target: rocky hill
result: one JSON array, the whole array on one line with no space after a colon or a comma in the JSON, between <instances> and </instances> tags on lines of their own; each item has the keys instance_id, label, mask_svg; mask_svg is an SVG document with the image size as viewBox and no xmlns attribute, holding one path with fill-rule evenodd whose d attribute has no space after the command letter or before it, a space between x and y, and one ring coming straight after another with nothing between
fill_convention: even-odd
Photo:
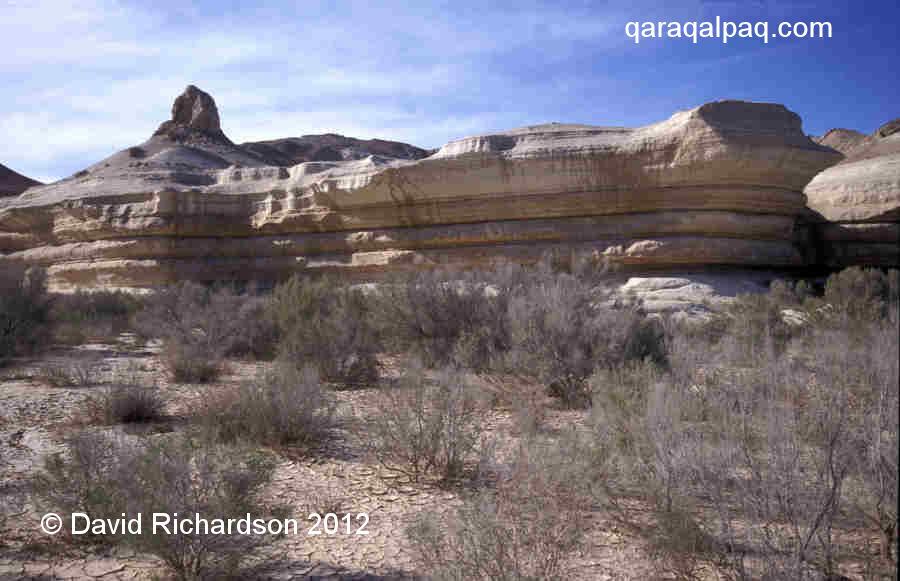
<instances>
[{"instance_id":1,"label":"rocky hill","mask_svg":"<svg viewBox=\"0 0 900 581\"><path fill-rule=\"evenodd\" d=\"M0 164L0 197L13 196L20 194L30 187L42 184L37 181L22 175Z\"/></svg>"},{"instance_id":2,"label":"rocky hill","mask_svg":"<svg viewBox=\"0 0 900 581\"><path fill-rule=\"evenodd\" d=\"M32 188L0 210L0 263L47 265L54 286L142 286L179 279L278 279L297 271L325 268L369 278L392 268L423 268L443 264L476 265L501 261L532 261L550 248L583 248L636 268L666 268L715 265L785 267L809 265L809 245L797 237L796 220L807 212L803 188L817 173L843 159L837 150L816 143L803 133L799 116L780 105L731 101L708 103L643 128L556 124L530 126L499 133L472 136L450 142L431 155L413 146L377 140L361 141L332 134L235 145L222 133L213 97L190 85L173 105L172 116L146 142L120 152L59 183Z\"/></svg>"}]
</instances>

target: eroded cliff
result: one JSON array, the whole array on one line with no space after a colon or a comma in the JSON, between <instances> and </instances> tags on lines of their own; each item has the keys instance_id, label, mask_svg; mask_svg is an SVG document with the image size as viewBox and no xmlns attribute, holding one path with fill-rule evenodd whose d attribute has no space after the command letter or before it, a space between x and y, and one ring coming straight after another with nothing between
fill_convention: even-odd
<instances>
[{"instance_id":1,"label":"eroded cliff","mask_svg":"<svg viewBox=\"0 0 900 581\"><path fill-rule=\"evenodd\" d=\"M279 279L299 270L336 269L365 276L392 268L419 268L441 264L474 265L505 260L532 261L552 247L584 248L621 263L643 267L670 267L683 265L800 266L808 259L796 240L795 219L806 211L803 188L815 174L842 159L837 151L814 142L803 133L799 116L780 105L723 100L680 112L659 123L635 129L581 125L546 124L456 140L424 159L416 148L399 144L365 156L364 142L336 147L341 159L284 165L285 161L263 147L236 146L222 133L215 102L193 85L174 102L173 115L147 142L120 152L59 183L32 188L0 209L0 262L45 265L56 288L77 286L138 287L180 279Z\"/></svg>"}]
</instances>

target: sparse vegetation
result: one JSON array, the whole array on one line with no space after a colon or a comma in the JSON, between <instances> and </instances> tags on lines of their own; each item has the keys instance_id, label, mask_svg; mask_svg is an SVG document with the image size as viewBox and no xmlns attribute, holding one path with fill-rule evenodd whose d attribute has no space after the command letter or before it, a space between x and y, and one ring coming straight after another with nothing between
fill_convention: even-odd
<instances>
[{"instance_id":1,"label":"sparse vegetation","mask_svg":"<svg viewBox=\"0 0 900 581\"><path fill-rule=\"evenodd\" d=\"M703 568L715 567L739 578L805 579L834 578L840 574L839 557L846 551L846 525L839 524L852 506L880 539L883 563L890 563L896 542L896 495L897 475L898 347L896 300L889 290L892 276L875 271L849 270L829 278L824 300L798 294L785 285L775 285L770 295L740 298L726 314L727 330L697 343L695 329L688 340L670 327L670 370L639 370L620 377L596 374L592 377L597 438L612 449L617 470L614 497L638 493L657 508L659 535L650 535L661 569L680 578L694 578ZM800 331L785 328L779 311L788 304L815 314ZM847 295L852 294L863 304L854 304Z\"/></svg>"},{"instance_id":2,"label":"sparse vegetation","mask_svg":"<svg viewBox=\"0 0 900 581\"><path fill-rule=\"evenodd\" d=\"M99 433L84 433L69 440L67 454L50 457L35 486L44 502L57 510L86 513L93 519L122 519L121 515L144 515L139 529L113 534L91 534L93 540L110 544L126 544L161 558L178 579L187 580L216 578L232 573L250 549L267 541L266 535L241 534L237 531L195 530L180 530L178 534L153 533L151 514L163 513L190 520L196 515L207 520L235 518L250 512L260 516L271 513L258 500L259 491L270 480L274 465L270 458L251 451L219 446L182 437L158 436L149 440L110 436Z\"/></svg>"},{"instance_id":3,"label":"sparse vegetation","mask_svg":"<svg viewBox=\"0 0 900 581\"><path fill-rule=\"evenodd\" d=\"M279 336L278 357L283 363L301 368L310 365L315 366L325 380L339 384L352 386L371 385L378 380L376 336L370 323L369 306L362 292L345 285L335 284L324 278L314 280L295 277L275 289L269 304L269 314L276 322Z\"/></svg>"},{"instance_id":4,"label":"sparse vegetation","mask_svg":"<svg viewBox=\"0 0 900 581\"><path fill-rule=\"evenodd\" d=\"M245 296L240 296L228 287L208 288L189 282L158 290L148 299L146 308L137 315L137 328L144 336L160 338L164 341L163 361L173 379L180 383L210 383L222 373L225 355L231 353L264 354L271 352L273 338L270 326L257 320L260 313L258 303Z\"/></svg>"},{"instance_id":5,"label":"sparse vegetation","mask_svg":"<svg viewBox=\"0 0 900 581\"><path fill-rule=\"evenodd\" d=\"M233 387L215 389L207 391L204 405L199 412L199 420L204 429L218 441L232 443L246 440L268 445L314 447L326 440L335 425L335 404L323 385L316 370L310 366L299 370L294 366L282 364L272 371Z\"/></svg>"},{"instance_id":6,"label":"sparse vegetation","mask_svg":"<svg viewBox=\"0 0 900 581\"><path fill-rule=\"evenodd\" d=\"M432 381L426 378L425 371L421 366L413 364L396 386L387 386L381 389L376 400L375 411L366 423L366 430L362 441L382 466L390 470L407 475L416 481L432 473L446 480L456 478L462 474L467 460L480 442L479 398L464 374L451 368L439 370Z\"/></svg>"},{"instance_id":7,"label":"sparse vegetation","mask_svg":"<svg viewBox=\"0 0 900 581\"><path fill-rule=\"evenodd\" d=\"M535 267L503 267L487 273L422 272L365 290L328 279L292 278L267 296L185 284L157 293L135 317L140 333L164 340L160 358L176 381L214 381L228 357L262 358L257 376L240 382L228 377L212 386L182 389L194 396L183 426L172 422L170 436L103 436L94 425L69 441L68 451L50 460L37 488L50 506L115 516L161 505L163 511L208 514L250 506L264 512L258 494L272 473L271 456L301 451L310 458L353 446L385 487L441 488L463 502L456 510L418 518L407 531L418 568L435 579L564 579L599 514L645 537L647 552L661 577L796 580L838 579L851 564L871 579L890 579L897 563L900 383L898 272L849 268L828 278L817 297L809 284L774 281L768 294L741 296L700 320L644 314L639 306L611 301L602 267L576 257L556 256ZM256 545L226 535L209 538L186 535L164 539L122 539L140 550L161 556L180 578L213 577ZM160 420L166 407L158 389L118 377L88 397L93 422L107 425ZM15 342L7 339L7 354L25 353L46 330L50 305L36 273L32 282L9 286L25 309ZM311 484L295 505L313 512L338 514L354 504L344 493ZM60 386L91 385L98 379L89 361L42 367L44 380ZM111 295L68 299L114 317L131 317L130 299ZM338 405L358 405L346 417ZM352 385L360 392L333 392Z\"/></svg>"},{"instance_id":8,"label":"sparse vegetation","mask_svg":"<svg viewBox=\"0 0 900 581\"><path fill-rule=\"evenodd\" d=\"M165 418L165 401L156 385L145 386L132 379L118 379L111 384L104 387L88 399L86 406L87 417L94 423L106 425L155 422Z\"/></svg>"},{"instance_id":9,"label":"sparse vegetation","mask_svg":"<svg viewBox=\"0 0 900 581\"><path fill-rule=\"evenodd\" d=\"M569 578L565 559L581 547L584 534L589 526L587 517L592 495L592 474L599 471L596 466L582 461L591 457L582 450L574 450L562 442L541 442L530 440L514 461L502 466L493 486L480 490L447 521L439 520L432 515L424 514L406 530L421 568L434 579L442 581L482 580L486 581L535 579L548 580Z\"/></svg>"},{"instance_id":10,"label":"sparse vegetation","mask_svg":"<svg viewBox=\"0 0 900 581\"><path fill-rule=\"evenodd\" d=\"M50 315L52 321L54 339L60 343L76 345L99 339L105 341L114 340L121 333L131 329L134 314L140 310L143 301L141 297L120 291L97 290L89 292L79 290L72 294L60 294L55 297Z\"/></svg>"}]
</instances>

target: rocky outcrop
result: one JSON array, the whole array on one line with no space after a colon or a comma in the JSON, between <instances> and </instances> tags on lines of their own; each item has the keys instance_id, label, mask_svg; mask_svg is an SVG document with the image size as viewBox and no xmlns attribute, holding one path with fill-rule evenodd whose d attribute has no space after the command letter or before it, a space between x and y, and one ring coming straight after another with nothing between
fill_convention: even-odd
<instances>
[{"instance_id":1,"label":"rocky outcrop","mask_svg":"<svg viewBox=\"0 0 900 581\"><path fill-rule=\"evenodd\" d=\"M809 139L802 131L800 117L780 105L723 100L678 113L663 122L636 129L562 124L539 125L452 141L425 159L412 145L371 152L372 143L330 136L339 159L309 161L294 147L308 138L268 142L237 146L222 134L214 101L201 91L190 86L174 105L172 118L144 144L124 150L60 183L30 189L0 211L0 262L48 265L52 284L59 288L75 286L142 286L184 278L204 280L280 278L297 271L328 268L367 277L392 269L419 268L443 264L475 265L500 261L533 261L548 249L582 248L634 267L681 267L687 265L794 266L805 264L804 249L796 244L795 218L806 210L802 189L812 176L840 159L840 154Z\"/></svg>"},{"instance_id":2,"label":"rocky outcrop","mask_svg":"<svg viewBox=\"0 0 900 581\"><path fill-rule=\"evenodd\" d=\"M37 181L22 175L0 164L0 197L13 196L20 194L30 187L42 184Z\"/></svg>"},{"instance_id":3,"label":"rocky outcrop","mask_svg":"<svg viewBox=\"0 0 900 581\"><path fill-rule=\"evenodd\" d=\"M839 267L857 264L881 266L900 266L900 131L900 118L885 125L870 136L854 136L853 143L843 149L847 157L840 163L816 175L805 188L810 212L808 219L812 224L813 235L819 247L822 261L830 266Z\"/></svg>"},{"instance_id":4,"label":"rocky outcrop","mask_svg":"<svg viewBox=\"0 0 900 581\"><path fill-rule=\"evenodd\" d=\"M153 136L161 136L180 143L208 139L230 145L230 141L221 130L217 106L211 96L193 85L189 85L181 95L177 97L172 107L172 119L162 123Z\"/></svg>"}]
</instances>

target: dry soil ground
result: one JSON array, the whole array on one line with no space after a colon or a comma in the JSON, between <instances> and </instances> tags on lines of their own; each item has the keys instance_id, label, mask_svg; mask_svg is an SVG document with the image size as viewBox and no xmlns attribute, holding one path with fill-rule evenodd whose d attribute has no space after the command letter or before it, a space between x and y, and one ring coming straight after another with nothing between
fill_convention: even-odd
<instances>
[{"instance_id":1,"label":"dry soil ground","mask_svg":"<svg viewBox=\"0 0 900 581\"><path fill-rule=\"evenodd\" d=\"M153 429L179 429L179 423L206 387L168 383L154 348L134 348L123 335L117 343L58 348L40 358L20 361L0 372L0 499L4 505L0 515L0 580L27 579L164 579L163 565L156 558L120 549L91 549L42 534L39 524L41 514L28 495L27 480L41 468L43 456L63 449L63 437L80 429L108 429L86 426L79 419L85 402L116 374L129 373L160 386L167 399L168 413L174 420ZM329 448L310 456L282 460L266 493L271 500L295 506L295 518L301 522L316 502L339 500L342 513L367 513L369 536L343 534L310 536L304 533L284 536L253 557L262 579L406 579L419 577L404 529L421 512L444 514L463 502L460 491L430 484L414 483L387 471L365 455L352 432L359 424L350 420L371 410L372 390L336 391L343 422L330 441ZM600 580L653 578L653 568L642 539L595 510L585 552L571 558L571 579ZM89 361L101 384L92 387L58 388L40 378L47 365ZM498 410L488 414L487 432L513 447L518 437L511 411ZM549 433L581 423L584 414L551 408L541 428ZM251 376L265 363L233 362L219 383L235 382Z\"/></svg>"}]
</instances>

